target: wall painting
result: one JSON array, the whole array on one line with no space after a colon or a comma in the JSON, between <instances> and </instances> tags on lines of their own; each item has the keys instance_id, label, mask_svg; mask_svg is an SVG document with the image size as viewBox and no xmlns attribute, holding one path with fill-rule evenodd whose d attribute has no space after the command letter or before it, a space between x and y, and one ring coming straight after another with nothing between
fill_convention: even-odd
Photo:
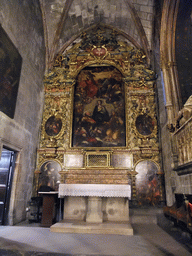
<instances>
[{"instance_id":1,"label":"wall painting","mask_svg":"<svg viewBox=\"0 0 192 256\"><path fill-rule=\"evenodd\" d=\"M0 27L0 111L1 111L5 114L11 118L14 118L14 114L15 110L17 95L19 83L21 67L22 59L18 51L13 44L1 26Z\"/></svg>"},{"instance_id":2,"label":"wall painting","mask_svg":"<svg viewBox=\"0 0 192 256\"><path fill-rule=\"evenodd\" d=\"M125 118L125 111L124 88L122 80L122 74L115 68L111 66L100 66L98 67L88 67L82 70L78 76L75 91L74 103L73 126L72 147L122 147L126 145Z\"/></svg>"},{"instance_id":3,"label":"wall painting","mask_svg":"<svg viewBox=\"0 0 192 256\"><path fill-rule=\"evenodd\" d=\"M56 117L55 115L51 115L53 116L49 117L45 124L45 132L46 132L48 136L54 136L58 135L61 130L62 126L62 121L60 117Z\"/></svg>"},{"instance_id":4,"label":"wall painting","mask_svg":"<svg viewBox=\"0 0 192 256\"><path fill-rule=\"evenodd\" d=\"M160 186L161 188L161 183L160 179L158 175L158 169L157 165L153 162L151 161L145 160L138 163L135 169L138 174L136 176L136 189L137 201L139 205L158 205L159 202L161 197Z\"/></svg>"},{"instance_id":5,"label":"wall painting","mask_svg":"<svg viewBox=\"0 0 192 256\"><path fill-rule=\"evenodd\" d=\"M47 162L43 163L40 169L39 179L39 183L38 186L40 190L44 190L41 188L48 187L52 190L53 190L57 191L60 183L60 176L59 172L61 171L61 167L59 163L56 161L51 160L49 161L45 161Z\"/></svg>"}]
</instances>

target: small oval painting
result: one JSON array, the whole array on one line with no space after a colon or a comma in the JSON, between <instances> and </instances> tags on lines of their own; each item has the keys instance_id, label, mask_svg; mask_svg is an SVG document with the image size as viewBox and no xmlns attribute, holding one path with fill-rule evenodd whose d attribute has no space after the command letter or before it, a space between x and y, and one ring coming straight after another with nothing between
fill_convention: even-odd
<instances>
[{"instance_id":1,"label":"small oval painting","mask_svg":"<svg viewBox=\"0 0 192 256\"><path fill-rule=\"evenodd\" d=\"M50 119L49 117L45 124L45 132L48 133L46 134L50 136L54 136L58 135L61 130L62 126L62 120L59 118L55 116L51 116Z\"/></svg>"},{"instance_id":2,"label":"small oval painting","mask_svg":"<svg viewBox=\"0 0 192 256\"><path fill-rule=\"evenodd\" d=\"M149 115L145 114L141 115L139 115L136 120L136 128L138 132L142 135L150 135L153 131L154 127L154 123L152 119Z\"/></svg>"}]
</instances>

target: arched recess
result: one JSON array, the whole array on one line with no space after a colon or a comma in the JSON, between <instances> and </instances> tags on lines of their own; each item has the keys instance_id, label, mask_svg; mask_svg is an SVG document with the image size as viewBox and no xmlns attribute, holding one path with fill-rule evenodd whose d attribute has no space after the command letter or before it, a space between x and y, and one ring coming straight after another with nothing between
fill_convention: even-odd
<instances>
[{"instance_id":1,"label":"arched recess","mask_svg":"<svg viewBox=\"0 0 192 256\"><path fill-rule=\"evenodd\" d=\"M176 24L177 16L179 5L180 0L170 0L168 1L164 1L162 16L161 22L160 43L161 64L161 68L163 73L164 85L166 101L166 105L168 121L168 128L175 123L178 113L182 106L180 94L180 90L179 86L177 68L175 52L175 38Z\"/></svg>"}]
</instances>

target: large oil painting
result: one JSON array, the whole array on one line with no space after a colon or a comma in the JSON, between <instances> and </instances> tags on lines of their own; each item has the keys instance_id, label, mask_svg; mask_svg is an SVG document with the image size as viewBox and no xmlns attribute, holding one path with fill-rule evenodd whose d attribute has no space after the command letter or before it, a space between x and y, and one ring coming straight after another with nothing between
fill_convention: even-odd
<instances>
[{"instance_id":1,"label":"large oil painting","mask_svg":"<svg viewBox=\"0 0 192 256\"><path fill-rule=\"evenodd\" d=\"M73 126L72 147L122 147L126 145L125 120L125 105L124 88L122 80L122 75L115 67L109 66L102 66L98 67L88 67L82 70L78 75L75 90L74 105Z\"/></svg>"},{"instance_id":2,"label":"large oil painting","mask_svg":"<svg viewBox=\"0 0 192 256\"><path fill-rule=\"evenodd\" d=\"M20 55L18 51L13 44L1 26L0 27L0 111L1 111L5 114L11 118L14 118L15 107L16 103L18 89L20 76L21 66L22 60Z\"/></svg>"}]
</instances>

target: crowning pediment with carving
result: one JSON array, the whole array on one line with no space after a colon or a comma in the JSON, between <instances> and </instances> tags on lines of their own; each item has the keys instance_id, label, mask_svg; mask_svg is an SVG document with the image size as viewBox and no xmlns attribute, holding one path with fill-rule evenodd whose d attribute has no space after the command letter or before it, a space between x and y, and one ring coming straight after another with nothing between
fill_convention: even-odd
<instances>
[{"instance_id":1,"label":"crowning pediment with carving","mask_svg":"<svg viewBox=\"0 0 192 256\"><path fill-rule=\"evenodd\" d=\"M122 37L118 37L117 32L97 26L93 31L88 34L84 32L81 36L81 39L76 40L73 44L69 46L61 53L56 56L55 61L53 66L56 68L63 68L63 76L75 79L80 70L87 66L94 65L112 65L116 67L125 77L130 77L130 80L134 80L139 81L140 77L147 81L156 79L154 72L148 69L146 64L147 62L145 53L140 49L138 49L128 42L123 40ZM140 70L136 73L135 70Z\"/></svg>"}]
</instances>

